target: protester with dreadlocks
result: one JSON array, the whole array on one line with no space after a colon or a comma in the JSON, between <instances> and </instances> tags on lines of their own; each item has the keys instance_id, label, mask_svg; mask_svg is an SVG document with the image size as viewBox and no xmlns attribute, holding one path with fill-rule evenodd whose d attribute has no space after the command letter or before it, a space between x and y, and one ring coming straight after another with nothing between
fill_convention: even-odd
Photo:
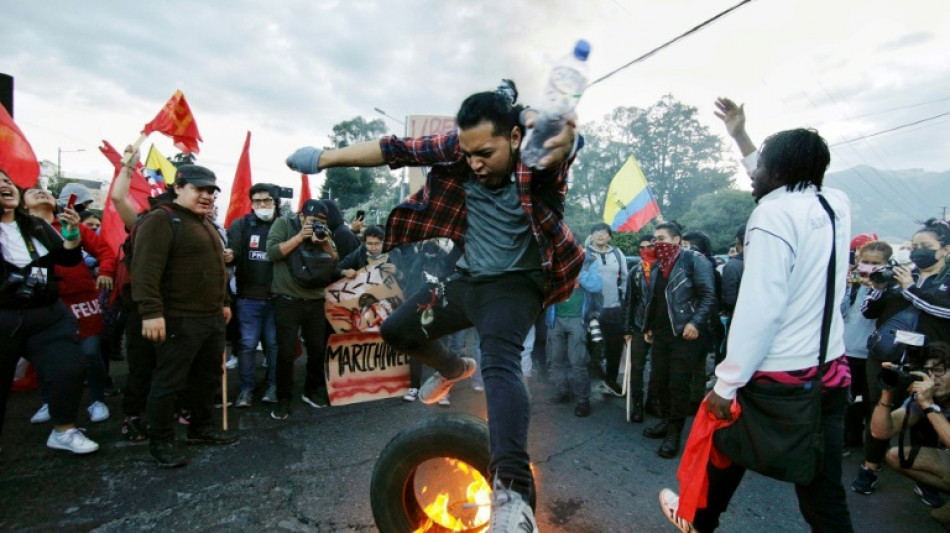
<instances>
[{"instance_id":1,"label":"protester with dreadlocks","mask_svg":"<svg viewBox=\"0 0 950 533\"><path fill-rule=\"evenodd\" d=\"M572 118L559 135L545 142L550 153L540 161L543 170L534 170L521 163L519 148L526 126L532 126L534 115L528 112L521 123L522 107L515 104L517 94L512 83L505 81L500 91L476 93L464 100L456 116L458 131L446 135L407 139L392 137L325 151L310 147L298 150L286 160L290 168L313 175L323 168L346 166L431 166L425 187L394 209L387 224L385 249L411 242L440 237L449 238L465 250L456 272L412 296L383 323L381 332L386 343L438 370L421 388L419 397L426 405L438 402L454 384L475 374L476 361L448 351L438 338L474 325L480 336L491 448L490 470L494 486L489 532L538 531L531 507L534 485L527 448L529 404L520 364L523 340L544 306L564 300L571 294L585 255L562 219L569 167L581 143Z\"/></svg>"},{"instance_id":2,"label":"protester with dreadlocks","mask_svg":"<svg viewBox=\"0 0 950 533\"><path fill-rule=\"evenodd\" d=\"M795 485L801 513L813 531L844 532L853 531L841 478L844 414L848 401L849 373L843 339L843 319L837 307L844 297L851 221L849 198L842 192L821 186L831 158L828 146L815 130L801 129L782 131L767 138L757 153L745 131L744 109L724 97L717 102L722 120L744 154L750 153L743 161L752 176L752 195L758 204L748 220L745 238L745 269L734 313L726 358L716 367L717 382L705 401L706 412L698 414L691 431L704 431L715 444L723 442L713 435L731 428L715 429L717 425L739 424L751 434L746 443L757 446L754 419L763 427L776 418L788 419L799 413L788 413L787 398L794 394L819 403L818 421L825 440L820 463L810 482ZM682 499L668 488L661 491L659 500L666 516L683 532L710 532L716 529L746 470L735 461L746 458L740 452L713 447L728 458L723 465L713 452L700 466L683 459L683 466L697 466L690 476L680 470L681 490L691 497ZM744 410L733 423L732 405L737 395L767 397L759 403L772 408L771 419L753 418ZM708 485L696 491L693 484L707 477ZM813 391L817 385L821 392L818 398L797 391Z\"/></svg>"}]
</instances>

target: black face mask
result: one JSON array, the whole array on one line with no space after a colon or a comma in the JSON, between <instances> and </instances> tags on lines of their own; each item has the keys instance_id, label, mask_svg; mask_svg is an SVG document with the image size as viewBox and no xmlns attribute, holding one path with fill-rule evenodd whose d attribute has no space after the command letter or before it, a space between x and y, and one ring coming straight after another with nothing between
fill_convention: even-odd
<instances>
[{"instance_id":1,"label":"black face mask","mask_svg":"<svg viewBox=\"0 0 950 533\"><path fill-rule=\"evenodd\" d=\"M939 261L936 257L936 250L919 248L911 251L910 255L910 259L919 269L926 269L931 267Z\"/></svg>"}]
</instances>

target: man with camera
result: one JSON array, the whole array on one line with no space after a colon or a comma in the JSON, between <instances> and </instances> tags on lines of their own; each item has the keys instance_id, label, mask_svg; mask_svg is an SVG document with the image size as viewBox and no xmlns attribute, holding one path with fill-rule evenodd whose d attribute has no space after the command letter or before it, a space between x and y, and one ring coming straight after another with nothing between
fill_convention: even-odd
<instances>
[{"instance_id":1,"label":"man with camera","mask_svg":"<svg viewBox=\"0 0 950 533\"><path fill-rule=\"evenodd\" d=\"M943 342L935 342L923 348L916 359L921 365L899 365L884 363L879 377L883 390L880 401L875 405L871 420L871 433L877 439L888 439L911 428L911 446L904 446L901 438L899 446L890 449L886 456L887 463L896 471L916 481L943 491L950 491L950 452L946 449L950 444L950 421L946 418L950 412L950 378L947 374L947 369L950 364L950 344ZM931 516L946 528L950 528L950 503L931 511ZM900 408L893 410L892 399L898 389L905 389L911 396Z\"/></svg>"},{"instance_id":2,"label":"man with camera","mask_svg":"<svg viewBox=\"0 0 950 533\"><path fill-rule=\"evenodd\" d=\"M603 282L601 291L602 303L599 324L603 339L601 350L606 365L602 392L619 397L623 388L617 383L620 361L623 349L623 337L621 304L627 279L626 261L620 250L611 246L612 230L607 223L598 223L591 228L591 245L586 248L587 256L596 258Z\"/></svg>"},{"instance_id":3,"label":"man with camera","mask_svg":"<svg viewBox=\"0 0 950 533\"><path fill-rule=\"evenodd\" d=\"M292 272L290 257L300 247L309 248L318 254L322 251L332 262L331 279L336 267L337 253L326 225L327 213L325 205L318 200L307 200L297 219L281 217L273 225L267 237L267 258L274 263L273 278L271 287L277 336L276 388L277 404L271 412L272 419L283 420L289 416L293 385L293 365L296 354L298 335L302 335L307 351L307 374L302 401L315 408L326 407L329 403L325 384L323 356L325 345L325 327L324 288L329 282L319 287L303 285Z\"/></svg>"}]
</instances>

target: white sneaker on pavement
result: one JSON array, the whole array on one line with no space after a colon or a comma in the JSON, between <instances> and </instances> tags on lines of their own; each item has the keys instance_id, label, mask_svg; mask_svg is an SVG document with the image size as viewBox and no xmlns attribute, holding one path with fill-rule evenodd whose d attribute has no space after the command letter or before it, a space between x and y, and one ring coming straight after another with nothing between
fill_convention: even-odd
<instances>
[{"instance_id":1,"label":"white sneaker on pavement","mask_svg":"<svg viewBox=\"0 0 950 533\"><path fill-rule=\"evenodd\" d=\"M695 530L690 522L688 522L677 514L679 503L679 497L676 493L669 489L664 488L660 491L659 496L660 505L668 519L683 533L693 533Z\"/></svg>"},{"instance_id":2,"label":"white sneaker on pavement","mask_svg":"<svg viewBox=\"0 0 950 533\"><path fill-rule=\"evenodd\" d=\"M430 405L436 403L447 395L454 384L464 380L472 376L477 369L477 363L473 358L462 357L461 360L464 366L462 373L457 377L450 379L444 377L438 372L433 373L429 378L422 386L419 392L419 398L422 403Z\"/></svg>"},{"instance_id":3,"label":"white sneaker on pavement","mask_svg":"<svg viewBox=\"0 0 950 533\"><path fill-rule=\"evenodd\" d=\"M533 511L528 503L524 501L521 494L513 490L505 488L497 479L494 484L491 496L491 514L489 526L487 533L539 533Z\"/></svg>"},{"instance_id":4,"label":"white sneaker on pavement","mask_svg":"<svg viewBox=\"0 0 950 533\"><path fill-rule=\"evenodd\" d=\"M110 416L110 412L107 405L100 401L96 401L89 405L87 409L90 416L90 420L95 423L101 422L107 420Z\"/></svg>"},{"instance_id":5,"label":"white sneaker on pavement","mask_svg":"<svg viewBox=\"0 0 950 533\"><path fill-rule=\"evenodd\" d=\"M228 370L232 370L238 367L238 358L234 355L230 356L225 365Z\"/></svg>"},{"instance_id":6,"label":"white sneaker on pavement","mask_svg":"<svg viewBox=\"0 0 950 533\"><path fill-rule=\"evenodd\" d=\"M51 418L48 404L44 403L36 412L31 418L30 423L37 424L49 422Z\"/></svg>"},{"instance_id":7,"label":"white sneaker on pavement","mask_svg":"<svg viewBox=\"0 0 950 533\"><path fill-rule=\"evenodd\" d=\"M86 454L94 452L99 449L99 445L95 442L85 436L83 429L76 428L72 428L62 432L60 432L54 429L48 438L47 443L48 447L54 449L68 451L74 454Z\"/></svg>"},{"instance_id":8,"label":"white sneaker on pavement","mask_svg":"<svg viewBox=\"0 0 950 533\"><path fill-rule=\"evenodd\" d=\"M439 400L438 403L439 406L447 407L451 406L451 403L450 398L447 394L446 396Z\"/></svg>"},{"instance_id":9,"label":"white sneaker on pavement","mask_svg":"<svg viewBox=\"0 0 950 533\"><path fill-rule=\"evenodd\" d=\"M419 393L419 388L410 388L407 393L407 394L403 396L402 400L409 402L413 402L417 400Z\"/></svg>"}]
</instances>

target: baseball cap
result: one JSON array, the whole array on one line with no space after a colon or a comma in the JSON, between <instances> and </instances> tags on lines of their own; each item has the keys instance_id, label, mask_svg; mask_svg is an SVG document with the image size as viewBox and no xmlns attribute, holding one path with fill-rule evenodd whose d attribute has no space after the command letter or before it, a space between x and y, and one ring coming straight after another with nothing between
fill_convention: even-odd
<instances>
[{"instance_id":1,"label":"baseball cap","mask_svg":"<svg viewBox=\"0 0 950 533\"><path fill-rule=\"evenodd\" d=\"M863 233L856 236L851 240L850 245L850 251L853 251L861 247L870 242L878 240L878 237L876 233Z\"/></svg>"},{"instance_id":2,"label":"baseball cap","mask_svg":"<svg viewBox=\"0 0 950 533\"><path fill-rule=\"evenodd\" d=\"M327 213L326 207L319 200L311 199L306 201L300 213L304 216L316 216L320 214L326 215Z\"/></svg>"},{"instance_id":3,"label":"baseball cap","mask_svg":"<svg viewBox=\"0 0 950 533\"><path fill-rule=\"evenodd\" d=\"M175 184L182 186L189 183L199 188L210 187L214 187L218 192L220 189L216 184L216 176L212 171L204 167L193 165L183 165L177 168L176 175Z\"/></svg>"}]
</instances>

